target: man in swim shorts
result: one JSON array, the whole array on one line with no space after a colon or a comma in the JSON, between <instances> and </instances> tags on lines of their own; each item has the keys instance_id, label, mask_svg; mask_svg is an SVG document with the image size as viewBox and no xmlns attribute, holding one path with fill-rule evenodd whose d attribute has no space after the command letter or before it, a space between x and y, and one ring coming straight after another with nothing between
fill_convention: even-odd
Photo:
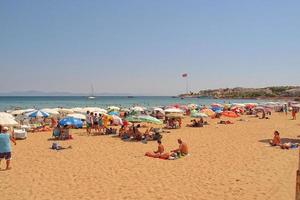
<instances>
[{"instance_id":1,"label":"man in swim shorts","mask_svg":"<svg viewBox=\"0 0 300 200\"><path fill-rule=\"evenodd\" d=\"M16 142L15 140L8 132L8 128L6 127L2 128L0 125L0 163L1 165L1 160L4 159L6 160L6 170L7 170L11 169L10 165L11 155L11 148L10 141L14 143L16 146Z\"/></svg>"}]
</instances>

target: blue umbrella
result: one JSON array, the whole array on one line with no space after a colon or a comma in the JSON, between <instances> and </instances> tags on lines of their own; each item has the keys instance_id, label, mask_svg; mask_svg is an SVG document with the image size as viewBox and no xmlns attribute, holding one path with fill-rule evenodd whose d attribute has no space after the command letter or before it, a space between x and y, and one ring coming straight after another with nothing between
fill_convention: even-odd
<instances>
[{"instance_id":1,"label":"blue umbrella","mask_svg":"<svg viewBox=\"0 0 300 200\"><path fill-rule=\"evenodd\" d=\"M211 108L214 112L218 112L216 113L221 112L222 112L222 108L218 107L213 107Z\"/></svg>"},{"instance_id":2,"label":"blue umbrella","mask_svg":"<svg viewBox=\"0 0 300 200\"><path fill-rule=\"evenodd\" d=\"M45 112L38 110L34 110L36 111L31 112L25 115L27 115L27 116L32 118L39 117L47 117L50 115L46 112Z\"/></svg>"},{"instance_id":3,"label":"blue umbrella","mask_svg":"<svg viewBox=\"0 0 300 200\"><path fill-rule=\"evenodd\" d=\"M72 117L67 117L65 118L64 118L59 121L59 125L61 126L65 126L65 125L69 126L73 126L77 128L82 128L83 124L83 123L80 119Z\"/></svg>"},{"instance_id":4,"label":"blue umbrella","mask_svg":"<svg viewBox=\"0 0 300 200\"><path fill-rule=\"evenodd\" d=\"M107 114L112 116L113 115L119 116L119 112L113 111L112 111Z\"/></svg>"}]
</instances>

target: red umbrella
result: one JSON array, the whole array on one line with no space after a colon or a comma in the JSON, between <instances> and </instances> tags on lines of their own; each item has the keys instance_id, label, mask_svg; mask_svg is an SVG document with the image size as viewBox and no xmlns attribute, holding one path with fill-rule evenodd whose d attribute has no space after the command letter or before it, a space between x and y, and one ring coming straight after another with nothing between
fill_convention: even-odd
<instances>
[{"instance_id":1,"label":"red umbrella","mask_svg":"<svg viewBox=\"0 0 300 200\"><path fill-rule=\"evenodd\" d=\"M235 118L239 117L239 115L232 111L224 111L223 113L222 111L222 116L228 117Z\"/></svg>"}]
</instances>

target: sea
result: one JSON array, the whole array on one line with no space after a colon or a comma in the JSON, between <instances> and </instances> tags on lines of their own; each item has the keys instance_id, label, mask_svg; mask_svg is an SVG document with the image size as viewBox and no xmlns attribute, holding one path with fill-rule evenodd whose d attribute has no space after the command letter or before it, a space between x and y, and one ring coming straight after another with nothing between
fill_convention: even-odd
<instances>
[{"instance_id":1,"label":"sea","mask_svg":"<svg viewBox=\"0 0 300 200\"><path fill-rule=\"evenodd\" d=\"M64 107L62 108L85 107L97 107L106 108L113 105L116 106L129 108L133 106L141 106L148 107L163 106L175 104L186 104L209 105L213 103L251 103L260 103L264 102L263 100L247 99L223 99L201 98L183 98L185 99L170 97L172 96L137 96L133 97L121 96L99 96L94 99L89 99L85 96L0 96L0 111L4 111L16 109L16 108L21 109L35 108L36 109Z\"/></svg>"}]
</instances>

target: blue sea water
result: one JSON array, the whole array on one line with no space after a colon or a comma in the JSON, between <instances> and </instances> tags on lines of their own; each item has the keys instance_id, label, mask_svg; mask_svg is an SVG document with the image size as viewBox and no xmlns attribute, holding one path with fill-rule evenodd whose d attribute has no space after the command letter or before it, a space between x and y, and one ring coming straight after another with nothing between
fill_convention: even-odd
<instances>
[{"instance_id":1,"label":"blue sea water","mask_svg":"<svg viewBox=\"0 0 300 200\"><path fill-rule=\"evenodd\" d=\"M22 109L31 108L41 109L42 108L49 108L62 107L66 108L91 106L105 108L112 105L123 107L130 107L134 105L138 105L148 107L159 106L163 106L173 104L188 104L192 103L200 105L209 105L212 103L232 103L239 102L237 103L256 102L262 102L261 100L229 99L222 99L200 98L188 98L182 99L163 96L138 96L133 98L129 98L126 96L99 96L92 100L88 99L87 97L79 96L21 96L9 96L5 97L3 95L0 99L0 110L3 111L13 109L17 107Z\"/></svg>"}]
</instances>

